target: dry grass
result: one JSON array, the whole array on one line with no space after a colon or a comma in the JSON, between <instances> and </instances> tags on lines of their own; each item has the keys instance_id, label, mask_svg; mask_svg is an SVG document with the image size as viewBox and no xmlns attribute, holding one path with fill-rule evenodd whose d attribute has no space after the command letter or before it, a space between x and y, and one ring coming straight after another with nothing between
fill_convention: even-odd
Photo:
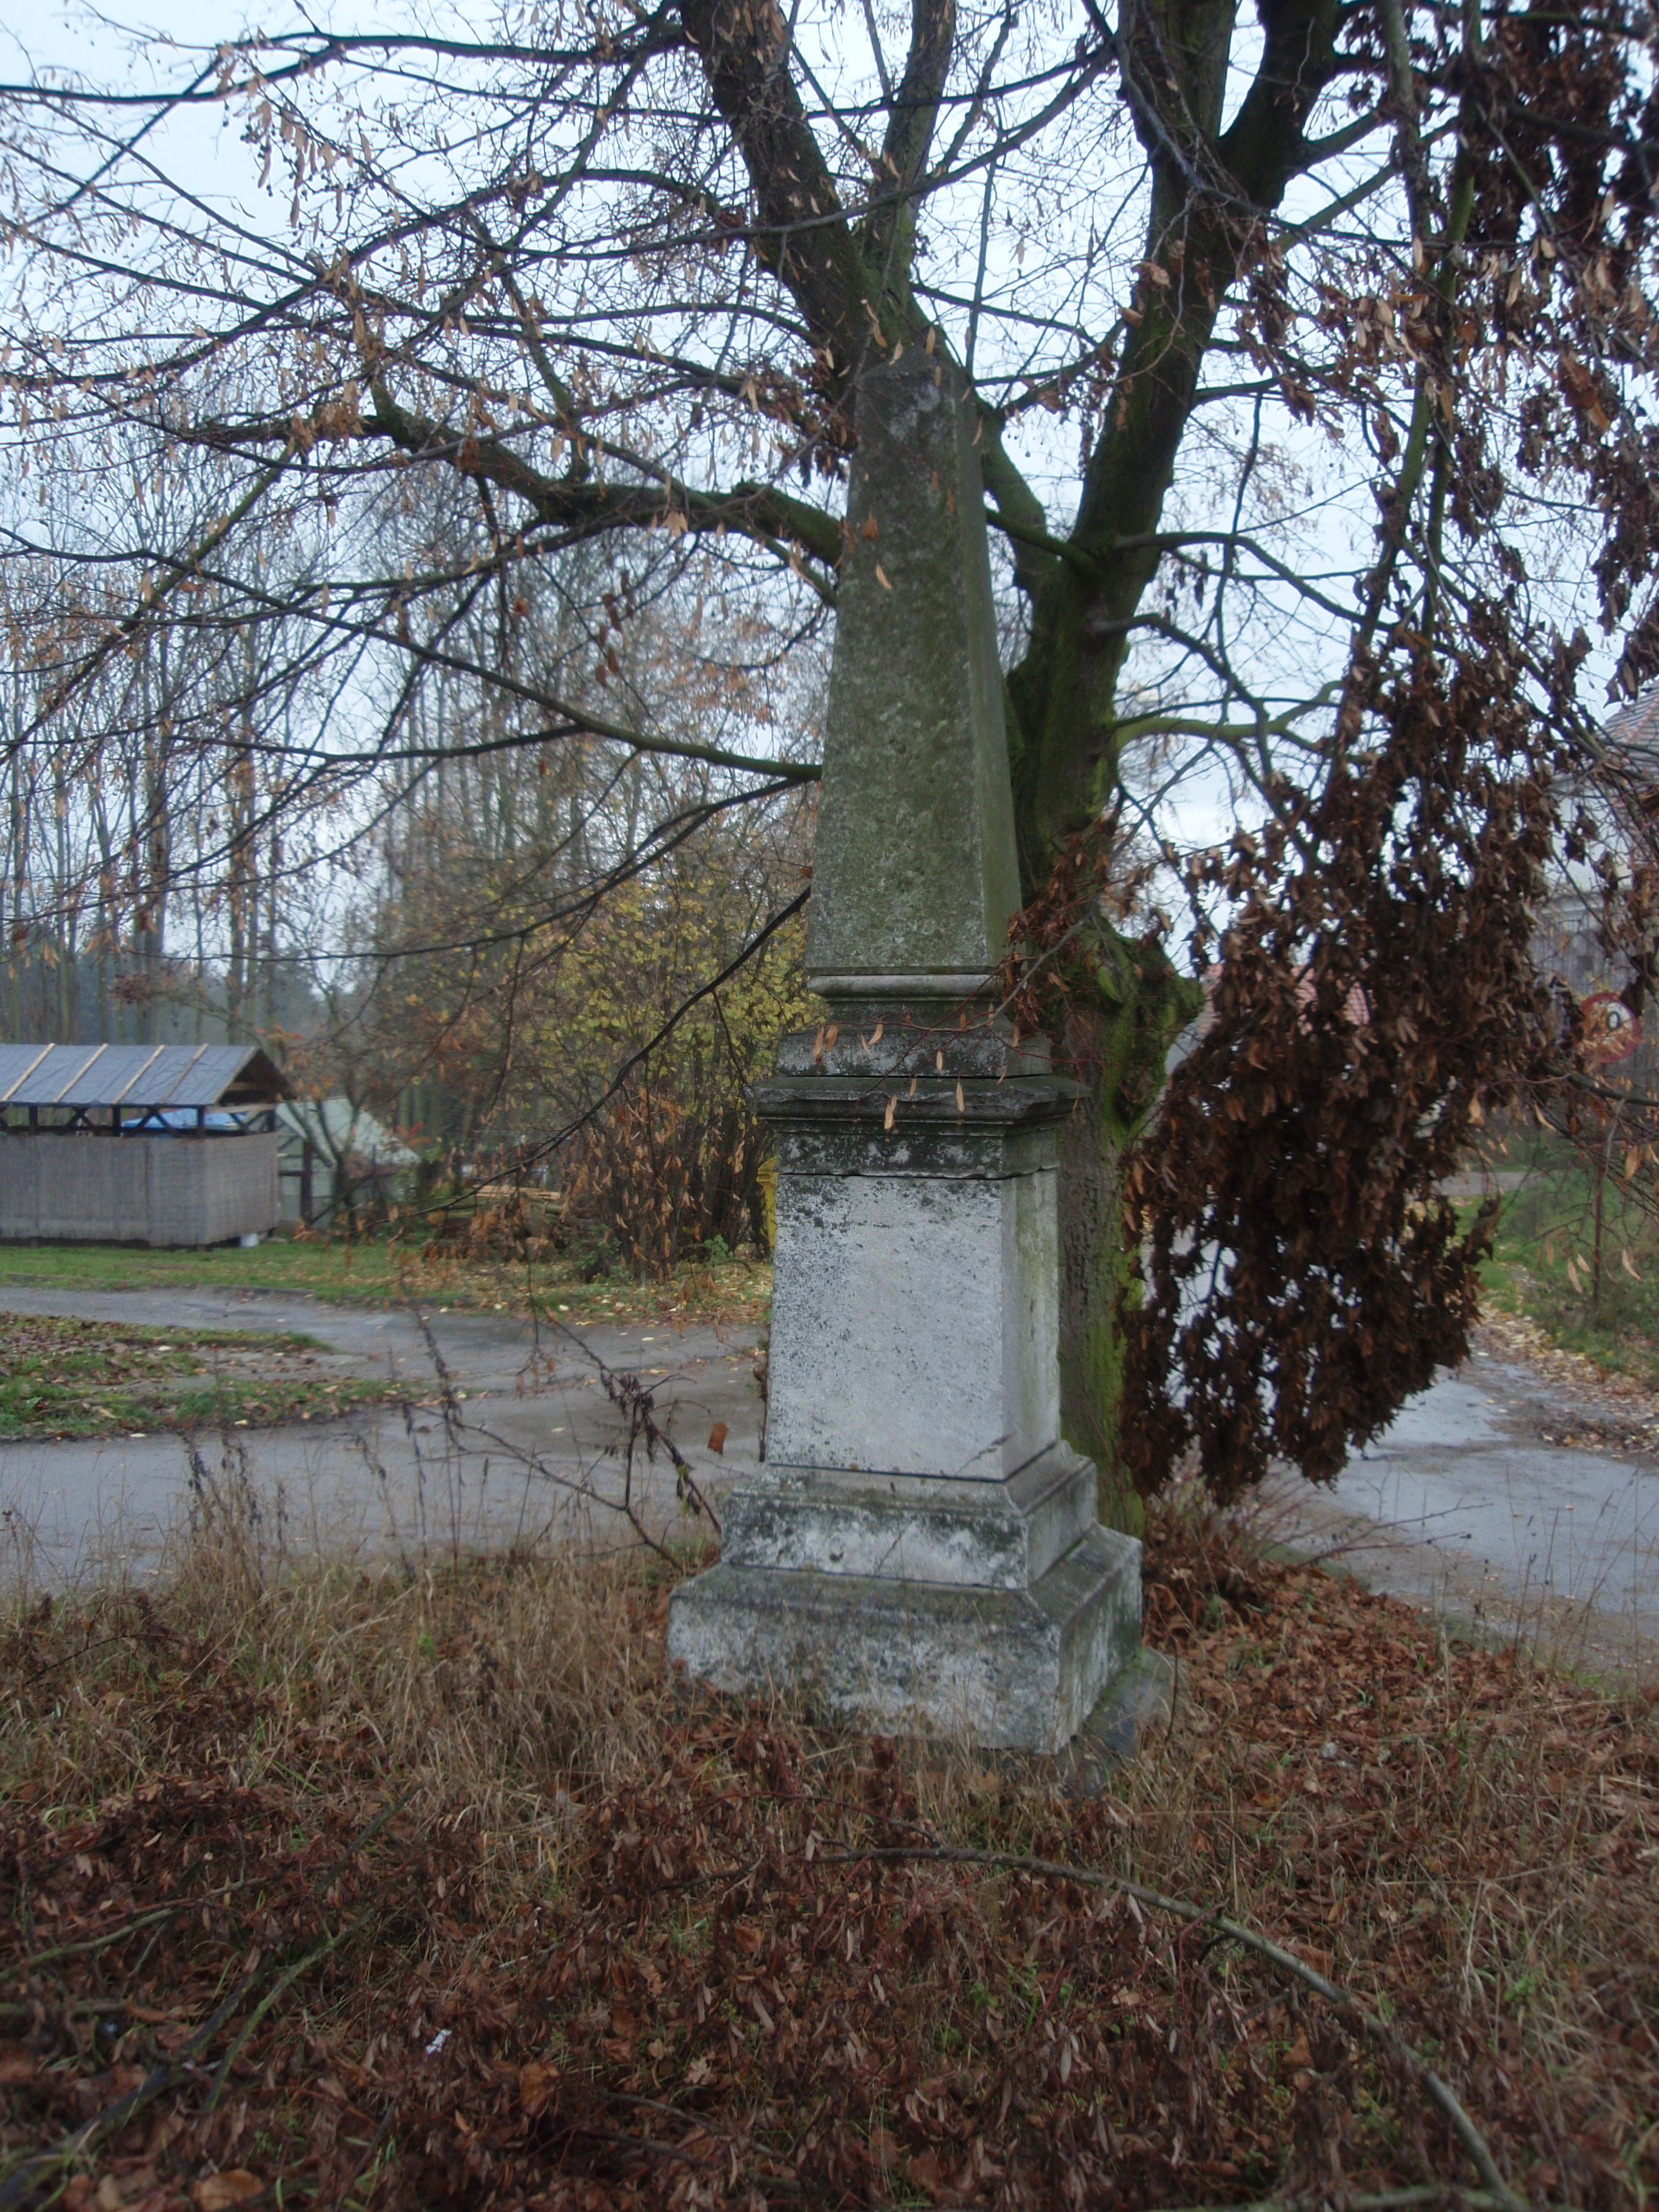
<instances>
[{"instance_id":1,"label":"dry grass","mask_svg":"<svg viewBox=\"0 0 1659 2212\"><path fill-rule=\"evenodd\" d=\"M66 1609L23 1605L12 1656L42 1643L44 1704L15 1691L0 1737L0 1799L87 1812L159 1778L229 1779L251 1790L273 1785L327 1794L394 1778L416 1821L447 1819L458 1806L507 1880L544 1863L574 1781L605 1789L657 1754L674 1709L660 1655L664 1563L633 1552L604 1566L568 1550L394 1569L342 1563L276 1570L236 1485L206 1489L153 1597L137 1589L95 1594ZM156 1696L157 1683L188 1652L195 1704Z\"/></svg>"},{"instance_id":2,"label":"dry grass","mask_svg":"<svg viewBox=\"0 0 1659 2212\"><path fill-rule=\"evenodd\" d=\"M145 1249L117 1244L0 1245L0 1285L81 1291L210 1288L226 1291L245 1289L313 1297L322 1301L395 1304L414 1300L461 1310L559 1313L576 1326L654 1320L737 1325L764 1319L770 1302L771 1265L747 1255L712 1264L701 1259L682 1262L665 1280L640 1280L623 1271L592 1279L561 1257L474 1250L465 1244L426 1246L419 1238L355 1239L343 1236L275 1237L255 1249Z\"/></svg>"},{"instance_id":3,"label":"dry grass","mask_svg":"<svg viewBox=\"0 0 1659 2212\"><path fill-rule=\"evenodd\" d=\"M939 2203L1192 2205L1468 2183L1449 2131L1383 2046L1235 1948L1076 1883L928 1859L936 1841L1104 1868L1231 1915L1293 1948L1397 2023L1454 2083L1516 2186L1534 2200L1641 2207L1659 2180L1659 1729L1653 1708L1561 1680L1513 1656L1449 1646L1421 1616L1308 1570L1267 1565L1193 1516L1164 1515L1149 1547L1149 1637L1182 1658L1188 1691L1175 1726L1099 1801L1078 1801L1053 1772L812 1729L798 1716L684 1701L664 1681L661 1639L672 1571L646 1559L496 1558L398 1576L327 1567L271 1578L234 1516L200 1524L163 1588L21 1611L0 1648L4 1922L0 1930L0 2203L167 2208L255 2200L406 2206Z\"/></svg>"},{"instance_id":4,"label":"dry grass","mask_svg":"<svg viewBox=\"0 0 1659 2212\"><path fill-rule=\"evenodd\" d=\"M313 1338L288 1333L150 1328L66 1316L0 1313L0 1438L103 1436L259 1425L334 1416L351 1405L398 1395L385 1378L356 1376Z\"/></svg>"}]
</instances>

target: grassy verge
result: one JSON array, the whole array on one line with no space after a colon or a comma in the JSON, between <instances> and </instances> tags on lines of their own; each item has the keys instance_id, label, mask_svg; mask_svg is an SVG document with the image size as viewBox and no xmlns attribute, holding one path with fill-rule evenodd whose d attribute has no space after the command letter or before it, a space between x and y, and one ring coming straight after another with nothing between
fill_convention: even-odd
<instances>
[{"instance_id":1,"label":"grassy verge","mask_svg":"<svg viewBox=\"0 0 1659 2212\"><path fill-rule=\"evenodd\" d=\"M939 1844L1086 1866L1250 1924L1354 1990L1449 2080L1511 2182L1533 2200L1639 2209L1659 2185L1658 1717L1498 1653L1449 1648L1421 1616L1317 1573L1241 1553L1202 1523L1165 1513L1151 1530L1148 1634L1182 1662L1188 1689L1174 1724L1102 1800L1070 1798L1054 1772L811 1728L798 1713L684 1699L664 1680L662 1565L515 1556L382 1579L322 1568L271 1583L236 1527L210 1528L163 1591L18 1612L0 1656L0 2191L10 2204L427 2206L483 2203L557 2208L909 2204L1189 2206L1468 2185L1472 2170L1398 2050L1234 1943L1116 1892L1024 1869L941 1860Z\"/></svg>"},{"instance_id":2,"label":"grassy verge","mask_svg":"<svg viewBox=\"0 0 1659 2212\"><path fill-rule=\"evenodd\" d=\"M57 1317L0 1314L0 1438L89 1437L212 1426L251 1425L331 1416L353 1403L397 1395L386 1380L343 1376L312 1339L297 1334L145 1328Z\"/></svg>"},{"instance_id":3,"label":"grassy verge","mask_svg":"<svg viewBox=\"0 0 1659 2212\"><path fill-rule=\"evenodd\" d=\"M1626 1375L1650 1389L1659 1389L1659 1224L1625 1191L1616 1170L1600 1179L1600 1230L1597 1233L1597 1176L1575 1157L1540 1153L1522 1186L1503 1198L1493 1255L1486 1270L1486 1297L1497 1310L1524 1317L1564 1350L1581 1353L1610 1373Z\"/></svg>"},{"instance_id":4,"label":"grassy verge","mask_svg":"<svg viewBox=\"0 0 1659 2212\"><path fill-rule=\"evenodd\" d=\"M246 1251L236 1245L186 1251L96 1244L0 1245L0 1294L10 1285L82 1291L202 1288L300 1294L329 1302L394 1303L412 1296L459 1310L521 1311L538 1303L580 1322L670 1317L696 1321L743 1320L762 1316L770 1295L770 1267L745 1258L684 1264L668 1281L640 1283L620 1274L585 1281L578 1272L549 1261L482 1261L465 1255L425 1255L416 1246L398 1241L277 1237Z\"/></svg>"}]
</instances>

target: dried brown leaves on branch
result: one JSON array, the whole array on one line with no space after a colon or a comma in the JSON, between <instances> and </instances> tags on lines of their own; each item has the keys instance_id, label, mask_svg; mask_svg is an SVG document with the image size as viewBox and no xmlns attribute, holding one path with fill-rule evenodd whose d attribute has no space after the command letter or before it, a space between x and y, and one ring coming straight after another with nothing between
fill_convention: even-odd
<instances>
[{"instance_id":1,"label":"dried brown leaves on branch","mask_svg":"<svg viewBox=\"0 0 1659 2212\"><path fill-rule=\"evenodd\" d=\"M1194 902L1219 918L1193 939L1211 988L1207 1017L1124 1182L1126 1238L1147 1242L1146 1298L1123 1316L1127 1345L1123 1460L1142 1486L1155 1487L1190 1448L1218 1493L1231 1494L1281 1456L1325 1479L1414 1390L1465 1352L1489 1223L1462 1224L1439 1190L1489 1110L1520 1103L1577 1124L1599 1120L1571 1011L1549 1003L1533 939L1544 899L1585 838L1563 820L1595 756L1576 695L1590 647L1542 620L1541 561L1519 526L1532 493L1571 482L1595 519L1598 612L1612 631L1653 569L1656 517L1644 381L1656 359L1651 279L1652 101L1617 23L1597 16L1559 25L1494 9L1443 18L1425 47L1407 15L1376 25L1393 82L1397 149L1413 214L1413 268L1385 297L1324 284L1316 325L1335 350L1314 367L1284 258L1269 247L1258 275L1254 344L1261 364L1327 404L1359 403L1380 466L1374 565L1360 577L1333 747L1315 763L1284 751L1263 785L1266 824L1188 870ZM1652 925L1627 896L1618 957L1639 1006L1653 956ZM1432 100L1457 118L1457 153L1436 171L1419 126ZM1620 666L1627 688L1652 672L1638 625ZM1390 360L1414 363L1409 408L1389 406ZM1609 851L1603 823L1600 856L1614 882L1631 860Z\"/></svg>"},{"instance_id":2,"label":"dried brown leaves on branch","mask_svg":"<svg viewBox=\"0 0 1659 2212\"><path fill-rule=\"evenodd\" d=\"M1443 667L1426 659L1376 699L1376 749L1339 765L1313 803L1290 803L1271 832L1201 863L1202 876L1237 906L1218 944L1208 1016L1125 1181L1131 1225L1148 1237L1146 1302L1126 1316L1129 1349L1125 1451L1140 1482L1153 1487L1189 1446L1218 1494L1237 1492L1279 1456L1325 1480L1441 1366L1464 1357L1490 1219L1463 1226L1437 1185L1455 1170L1484 1114L1563 1066L1558 1019L1534 972L1530 935L1553 836L1547 775L1529 719L1512 703L1509 663L1498 649Z\"/></svg>"}]
</instances>

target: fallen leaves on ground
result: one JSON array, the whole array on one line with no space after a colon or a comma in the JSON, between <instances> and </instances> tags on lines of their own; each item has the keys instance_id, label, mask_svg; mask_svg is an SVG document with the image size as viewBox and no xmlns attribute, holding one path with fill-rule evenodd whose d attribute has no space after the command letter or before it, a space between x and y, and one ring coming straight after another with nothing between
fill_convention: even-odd
<instances>
[{"instance_id":1,"label":"fallen leaves on ground","mask_svg":"<svg viewBox=\"0 0 1659 2212\"><path fill-rule=\"evenodd\" d=\"M1477 1350L1527 1368L1549 1392L1549 1409L1540 1419L1538 1431L1545 1442L1565 1446L1625 1453L1653 1451L1659 1444L1659 1394L1632 1375L1613 1373L1583 1353L1559 1347L1540 1324L1523 1316L1492 1310L1486 1313L1473 1334Z\"/></svg>"},{"instance_id":2,"label":"fallen leaves on ground","mask_svg":"<svg viewBox=\"0 0 1659 2212\"><path fill-rule=\"evenodd\" d=\"M266 2201L566 2208L908 2204L1181 2206L1469 2181L1448 2130L1389 2051L1237 1949L1109 1890L927 1858L934 1838L1127 1874L1261 1928L1389 2017L1451 2081L1515 2183L1536 2200L1635 2208L1659 2183L1658 1734L1653 1708L1537 1673L1512 1654L1448 1646L1423 1617L1310 1569L1265 1564L1200 1521L1161 1516L1148 1554L1148 1636L1183 1667L1178 1717L1105 1796L1083 1800L1044 1766L957 1759L658 1689L667 1591L632 1565L586 1568L587 1598L526 1561L462 1563L410 1587L430 1681L402 1719L342 1683L309 1613L313 1660L270 1664L289 1595L263 1594L205 1628L183 1600L37 1610L0 1647L13 1778L1 1822L0 2147L9 2202L138 2205L151 2212ZM584 1657L585 1722L527 1669L511 1609L529 1598L592 1607L619 1654L612 1676ZM367 1580L341 1581L341 1648L379 1619ZM501 1795L418 1751L424 1729L505 1779ZM98 1789L66 1732L97 1730Z\"/></svg>"},{"instance_id":3,"label":"fallen leaves on ground","mask_svg":"<svg viewBox=\"0 0 1659 2212\"><path fill-rule=\"evenodd\" d=\"M390 1395L384 1378L356 1376L307 1338L273 1333L151 1328L70 1317L0 1313L0 1437L80 1437L325 1417L351 1404Z\"/></svg>"}]
</instances>

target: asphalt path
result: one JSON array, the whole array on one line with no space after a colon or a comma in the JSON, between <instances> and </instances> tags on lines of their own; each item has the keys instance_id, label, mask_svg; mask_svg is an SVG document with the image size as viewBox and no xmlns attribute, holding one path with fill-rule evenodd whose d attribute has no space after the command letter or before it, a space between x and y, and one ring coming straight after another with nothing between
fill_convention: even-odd
<instances>
[{"instance_id":1,"label":"asphalt path","mask_svg":"<svg viewBox=\"0 0 1659 2212\"><path fill-rule=\"evenodd\" d=\"M273 1553L322 1547L425 1559L459 1547L562 1535L597 1545L696 1534L699 1516L669 1446L691 1470L691 1485L718 1493L758 1460L762 1400L754 1374L757 1331L646 1324L549 1333L506 1316L370 1309L252 1291L67 1292L11 1289L0 1297L0 1309L176 1328L303 1332L328 1347L334 1372L388 1378L400 1386L398 1403L361 1407L335 1419L201 1434L190 1445L173 1432L0 1444L0 1566L50 1585L116 1571L149 1572L204 1510L231 1511ZM709 1448L723 1424L723 1452Z\"/></svg>"},{"instance_id":2,"label":"asphalt path","mask_svg":"<svg viewBox=\"0 0 1659 2212\"><path fill-rule=\"evenodd\" d=\"M696 1534L701 1523L669 1444L714 1510L732 1479L758 1465L762 1402L754 1373L757 1330L646 1324L547 1334L506 1316L376 1310L255 1292L72 1293L14 1289L0 1294L0 1309L189 1328L302 1331L328 1346L338 1372L390 1376L405 1387L405 1404L360 1408L337 1419L202 1437L192 1451L174 1434L0 1444L0 1566L50 1585L115 1570L152 1572L197 1513L228 1510L273 1555L325 1547L420 1559L482 1544L559 1536L600 1546ZM1638 1431L1583 1443L1596 1425L1528 1366L1480 1352L1459 1373L1441 1375L1328 1490L1281 1474L1250 1509L1268 1536L1340 1559L1368 1583L1504 1633L1522 1630L1569 1657L1659 1674L1659 1456Z\"/></svg>"},{"instance_id":3,"label":"asphalt path","mask_svg":"<svg viewBox=\"0 0 1659 2212\"><path fill-rule=\"evenodd\" d=\"M1520 1633L1558 1659L1659 1680L1659 1455L1639 1425L1608 1425L1576 1394L1522 1364L1477 1350L1465 1364L1407 1402L1385 1434L1351 1461L1332 1489L1318 1489L1286 1473L1273 1477L1253 1510L1264 1532L1300 1550L1325 1553L1347 1565L1362 1580L1504 1637Z\"/></svg>"}]
</instances>

